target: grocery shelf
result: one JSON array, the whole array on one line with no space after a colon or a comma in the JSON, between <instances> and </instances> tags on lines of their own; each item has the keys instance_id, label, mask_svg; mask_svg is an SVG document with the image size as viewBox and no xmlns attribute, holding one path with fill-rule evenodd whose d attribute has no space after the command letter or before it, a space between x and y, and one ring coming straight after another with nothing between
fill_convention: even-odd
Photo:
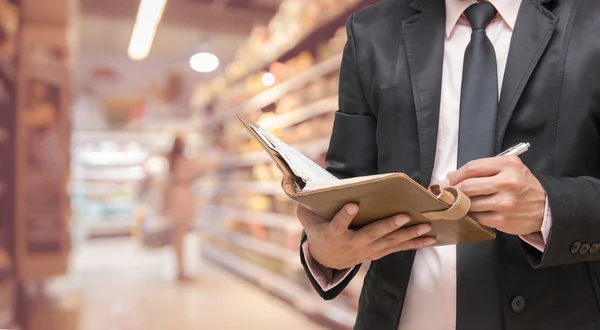
<instances>
[{"instance_id":1,"label":"grocery shelf","mask_svg":"<svg viewBox=\"0 0 600 330\"><path fill-rule=\"evenodd\" d=\"M224 194L244 192L259 194L269 195L286 196L282 189L280 181L247 181L245 182L203 182L196 188L196 192L205 196L211 196L216 193L220 194ZM214 190L218 187L218 191Z\"/></svg>"},{"instance_id":2,"label":"grocery shelf","mask_svg":"<svg viewBox=\"0 0 600 330\"><path fill-rule=\"evenodd\" d=\"M263 151L256 151L252 152L243 154L238 154L226 157L220 165L220 169L229 169L239 167L244 167L269 162L271 159L267 153Z\"/></svg>"},{"instance_id":3,"label":"grocery shelf","mask_svg":"<svg viewBox=\"0 0 600 330\"><path fill-rule=\"evenodd\" d=\"M71 182L92 182L113 183L117 184L130 183L135 183L140 181L144 178L111 178L103 176L99 176L95 177L92 176L78 177L75 176L71 178Z\"/></svg>"},{"instance_id":4,"label":"grocery shelf","mask_svg":"<svg viewBox=\"0 0 600 330\"><path fill-rule=\"evenodd\" d=\"M338 95L334 95L319 100L290 112L284 113L278 116L270 117L260 121L257 123L261 128L269 130L286 128L320 115L331 112L336 110L338 106Z\"/></svg>"},{"instance_id":5,"label":"grocery shelf","mask_svg":"<svg viewBox=\"0 0 600 330\"><path fill-rule=\"evenodd\" d=\"M283 277L274 274L265 269L255 265L226 251L210 245L206 245L202 247L203 254L210 260L231 270L243 277L253 282L265 290L286 301L302 312L312 316L322 316L342 326L350 328L354 324L356 312L348 310L337 305L333 302L327 302L322 300L314 293L308 291L291 281Z\"/></svg>"},{"instance_id":6,"label":"grocery shelf","mask_svg":"<svg viewBox=\"0 0 600 330\"><path fill-rule=\"evenodd\" d=\"M70 181L71 182L77 182L77 183L81 182L86 183L90 182L112 184L120 185L128 183L136 183L140 181L142 179L136 178L132 178L126 179L127 178L118 179L120 178L99 177L72 177Z\"/></svg>"},{"instance_id":7,"label":"grocery shelf","mask_svg":"<svg viewBox=\"0 0 600 330\"><path fill-rule=\"evenodd\" d=\"M252 152L244 154L236 154L225 158L220 167L222 169L227 169L243 167L270 162L271 158L266 152L261 150L261 151ZM307 156L307 157L312 158L316 157L322 153L328 150L330 138L319 138L319 139L308 141L291 146L293 147Z\"/></svg>"},{"instance_id":8,"label":"grocery shelf","mask_svg":"<svg viewBox=\"0 0 600 330\"><path fill-rule=\"evenodd\" d=\"M224 230L209 226L201 226L200 228L202 233L218 239L224 240L243 249L249 250L268 257L280 260L286 263L300 267L299 259L299 255L297 251L292 251L276 244L254 238L250 236L239 233Z\"/></svg>"},{"instance_id":9,"label":"grocery shelf","mask_svg":"<svg viewBox=\"0 0 600 330\"><path fill-rule=\"evenodd\" d=\"M194 132L192 124L192 120L187 120L187 125L182 125L175 128L153 130L150 128L142 130L131 129L117 130L77 130L72 133L71 139L73 145L102 141L111 141L125 143L134 141L146 146L156 146L156 151L162 151L163 148L168 148L172 142L175 134L182 131ZM188 140L200 140L200 133L191 133L187 135ZM186 129L189 125L190 129Z\"/></svg>"},{"instance_id":10,"label":"grocery shelf","mask_svg":"<svg viewBox=\"0 0 600 330\"><path fill-rule=\"evenodd\" d=\"M233 118L237 114L241 114L253 111L258 110L274 102L288 93L304 86L313 81L317 78L339 70L341 62L342 54L339 53L304 71L260 93L241 105L232 109L229 111L217 113L214 118L207 122L205 126L211 126Z\"/></svg>"},{"instance_id":11,"label":"grocery shelf","mask_svg":"<svg viewBox=\"0 0 600 330\"><path fill-rule=\"evenodd\" d=\"M267 130L280 129L284 129L303 122L317 116L336 111L338 107L338 95L334 95L322 99L288 112L261 120L257 123L260 127ZM237 132L225 138L231 140L236 140L244 138L250 139L250 135L244 130Z\"/></svg>"},{"instance_id":12,"label":"grocery shelf","mask_svg":"<svg viewBox=\"0 0 600 330\"><path fill-rule=\"evenodd\" d=\"M302 230L302 226L296 218L291 216L279 213L260 212L226 207L209 204L198 208L201 217L208 219L212 221L216 218L235 217L235 221L241 221L251 223L260 224L269 227L279 228L285 230L294 231L298 231Z\"/></svg>"},{"instance_id":13,"label":"grocery shelf","mask_svg":"<svg viewBox=\"0 0 600 330\"><path fill-rule=\"evenodd\" d=\"M122 217L116 217L114 220L106 221L108 219L102 219L106 222L94 221L89 221L92 219L81 219L81 225L85 235L89 238L114 237L119 236L130 235L132 231L134 223L134 218L126 219Z\"/></svg>"}]
</instances>

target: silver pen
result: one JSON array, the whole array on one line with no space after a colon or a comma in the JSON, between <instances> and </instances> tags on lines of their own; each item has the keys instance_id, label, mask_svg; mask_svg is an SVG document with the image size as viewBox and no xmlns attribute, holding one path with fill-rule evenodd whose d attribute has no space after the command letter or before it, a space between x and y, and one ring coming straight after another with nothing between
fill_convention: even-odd
<instances>
[{"instance_id":1,"label":"silver pen","mask_svg":"<svg viewBox=\"0 0 600 330\"><path fill-rule=\"evenodd\" d=\"M509 155L514 155L518 156L522 154L528 150L531 144L522 142L504 151L496 156L497 157Z\"/></svg>"},{"instance_id":2,"label":"silver pen","mask_svg":"<svg viewBox=\"0 0 600 330\"><path fill-rule=\"evenodd\" d=\"M510 155L514 155L518 156L522 154L528 150L530 146L530 143L524 143L522 142L504 151L497 155L495 156L497 157ZM449 185L449 181L447 178L442 182L442 186L445 187Z\"/></svg>"}]
</instances>

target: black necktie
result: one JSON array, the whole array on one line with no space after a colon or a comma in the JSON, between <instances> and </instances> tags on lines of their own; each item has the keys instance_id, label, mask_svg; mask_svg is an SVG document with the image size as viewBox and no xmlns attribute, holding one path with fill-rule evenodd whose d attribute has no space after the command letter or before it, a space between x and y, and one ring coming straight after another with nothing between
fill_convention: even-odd
<instances>
[{"instance_id":1,"label":"black necktie","mask_svg":"<svg viewBox=\"0 0 600 330\"><path fill-rule=\"evenodd\" d=\"M461 91L458 150L458 164L459 168L470 160L493 156L495 145L495 132L498 103L498 89L497 66L494 48L486 33L485 29L492 20L496 14L496 10L490 2L480 2L472 5L466 9L464 13L470 24L472 29L471 39L465 51Z\"/></svg>"},{"instance_id":2,"label":"black necktie","mask_svg":"<svg viewBox=\"0 0 600 330\"><path fill-rule=\"evenodd\" d=\"M496 58L494 48L486 34L485 29L495 16L497 10L488 2L480 2L472 5L464 12L472 28L471 40L465 51L461 92L458 152L458 168L473 159L494 156L495 132L498 103L498 87ZM457 245L457 317L456 330L478 330L483 328L491 330L503 329L502 300L498 285L498 270L495 263L498 259L497 248L493 241L478 243Z\"/></svg>"}]
</instances>

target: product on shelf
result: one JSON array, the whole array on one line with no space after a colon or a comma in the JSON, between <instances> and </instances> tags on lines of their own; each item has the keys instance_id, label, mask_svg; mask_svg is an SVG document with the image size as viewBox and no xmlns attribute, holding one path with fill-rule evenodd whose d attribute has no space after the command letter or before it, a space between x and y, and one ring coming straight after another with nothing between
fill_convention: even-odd
<instances>
[{"instance_id":1,"label":"product on shelf","mask_svg":"<svg viewBox=\"0 0 600 330\"><path fill-rule=\"evenodd\" d=\"M248 249L241 249L233 242L207 234L202 234L203 240L210 244L242 258L250 262L270 271L271 273L283 276L286 276L287 262L274 258L272 258L259 254Z\"/></svg>"},{"instance_id":2,"label":"product on shelf","mask_svg":"<svg viewBox=\"0 0 600 330\"><path fill-rule=\"evenodd\" d=\"M282 177L282 173L281 172L278 168L276 164L272 162L270 162L269 165L268 165L273 177L276 178L277 181L281 181Z\"/></svg>"},{"instance_id":3,"label":"product on shelf","mask_svg":"<svg viewBox=\"0 0 600 330\"><path fill-rule=\"evenodd\" d=\"M246 202L245 205L245 209L258 212L267 212L271 210L272 206L272 197L263 195L251 195L244 198Z\"/></svg>"},{"instance_id":4,"label":"product on shelf","mask_svg":"<svg viewBox=\"0 0 600 330\"><path fill-rule=\"evenodd\" d=\"M12 64L15 53L17 41L16 37L19 20L19 8L14 4L7 0L0 0L0 61L6 62L8 64Z\"/></svg>"},{"instance_id":5,"label":"product on shelf","mask_svg":"<svg viewBox=\"0 0 600 330\"><path fill-rule=\"evenodd\" d=\"M323 77L319 77L311 83L306 87L307 91L307 97L309 102L316 101L325 97L329 95L327 85L327 80Z\"/></svg>"},{"instance_id":6,"label":"product on shelf","mask_svg":"<svg viewBox=\"0 0 600 330\"><path fill-rule=\"evenodd\" d=\"M272 173L269 168L268 164L260 164L253 167L253 176L255 180L260 181L268 182L273 180L275 179L272 175Z\"/></svg>"},{"instance_id":7,"label":"product on shelf","mask_svg":"<svg viewBox=\"0 0 600 330\"><path fill-rule=\"evenodd\" d=\"M301 105L305 103L305 99L303 99L301 93L291 93L279 99L276 103L276 113L281 114L292 111L301 107ZM263 114L260 119L263 120L266 118L267 114Z\"/></svg>"},{"instance_id":8,"label":"product on shelf","mask_svg":"<svg viewBox=\"0 0 600 330\"><path fill-rule=\"evenodd\" d=\"M277 213L293 215L295 211L296 207L296 204L288 199L289 198L284 198L286 199L275 200L274 204L274 208Z\"/></svg>"},{"instance_id":9,"label":"product on shelf","mask_svg":"<svg viewBox=\"0 0 600 330\"><path fill-rule=\"evenodd\" d=\"M339 27L334 36L328 43L329 46L332 52L336 53L340 53L342 52L347 41L347 35L345 26L343 27Z\"/></svg>"},{"instance_id":10,"label":"product on shelf","mask_svg":"<svg viewBox=\"0 0 600 330\"><path fill-rule=\"evenodd\" d=\"M272 73L275 79L275 83L281 82L292 76L293 76L294 72L293 72L288 64L279 62L273 62L269 67L268 73Z\"/></svg>"}]
</instances>

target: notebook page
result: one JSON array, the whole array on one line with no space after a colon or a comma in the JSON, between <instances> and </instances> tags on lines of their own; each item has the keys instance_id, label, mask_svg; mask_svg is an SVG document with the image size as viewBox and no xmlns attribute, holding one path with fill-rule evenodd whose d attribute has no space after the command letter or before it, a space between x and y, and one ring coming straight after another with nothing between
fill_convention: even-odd
<instances>
[{"instance_id":1,"label":"notebook page","mask_svg":"<svg viewBox=\"0 0 600 330\"><path fill-rule=\"evenodd\" d=\"M271 149L276 150L276 146L263 134L262 130L251 124L250 125L250 126L255 132Z\"/></svg>"},{"instance_id":2,"label":"notebook page","mask_svg":"<svg viewBox=\"0 0 600 330\"><path fill-rule=\"evenodd\" d=\"M313 181L334 181L338 179L297 150L291 147L270 133L259 128L257 129L261 131L261 136L265 136L276 148L276 149L288 164L295 174L301 178L306 182Z\"/></svg>"},{"instance_id":3,"label":"notebook page","mask_svg":"<svg viewBox=\"0 0 600 330\"><path fill-rule=\"evenodd\" d=\"M251 127L268 146L279 154L290 168L295 175L301 178L305 177L304 171L295 164L289 157L285 155L281 148L277 147L269 137L270 134L259 127L253 126L255 125L250 125ZM305 181L307 180L302 179Z\"/></svg>"},{"instance_id":4,"label":"notebook page","mask_svg":"<svg viewBox=\"0 0 600 330\"><path fill-rule=\"evenodd\" d=\"M365 176L351 178L345 179L341 179L322 181L313 181L307 182L305 187L301 190L304 192L340 186L368 181L376 179L383 178L394 174L386 173L388 174L381 174Z\"/></svg>"}]
</instances>

